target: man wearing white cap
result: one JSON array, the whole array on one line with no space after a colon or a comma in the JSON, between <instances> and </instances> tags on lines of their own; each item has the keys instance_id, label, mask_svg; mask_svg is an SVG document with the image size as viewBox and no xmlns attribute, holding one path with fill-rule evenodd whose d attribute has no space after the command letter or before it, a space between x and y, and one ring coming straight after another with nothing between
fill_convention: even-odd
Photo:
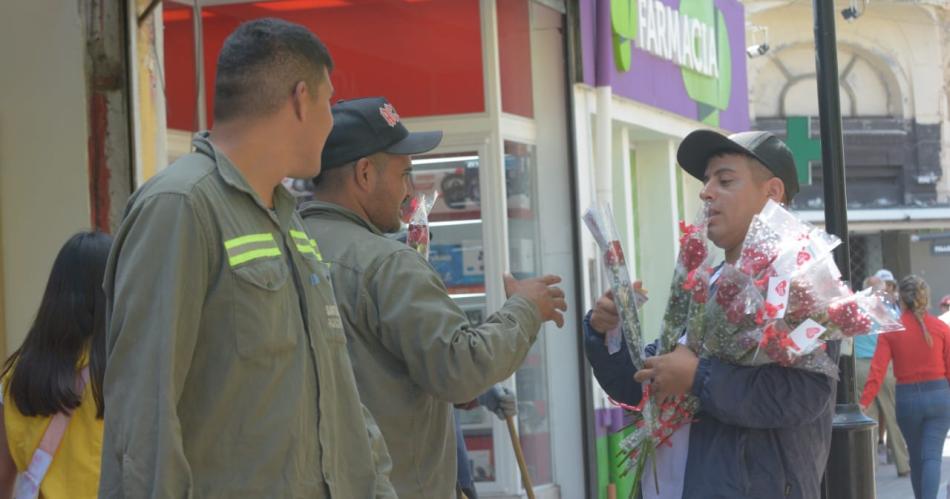
<instances>
[{"instance_id":1,"label":"man wearing white cap","mask_svg":"<svg viewBox=\"0 0 950 499\"><path fill-rule=\"evenodd\" d=\"M887 302L893 314L898 317L900 316L900 308L898 304L898 297L897 295L898 285L894 275L890 270L884 269L880 269L873 275L883 283L885 292L889 298L888 302Z\"/></svg>"},{"instance_id":2,"label":"man wearing white cap","mask_svg":"<svg viewBox=\"0 0 950 499\"><path fill-rule=\"evenodd\" d=\"M895 402L896 381L893 375L893 369L889 367L881 388L873 403L869 405L866 411L867 416L879 422L878 431L882 428L886 430L887 444L893 456L898 476L907 476L910 472L909 456L905 440L896 421ZM878 341L876 334L854 337L855 376L858 389L862 390L867 381L871 363ZM865 287L871 286L887 294L890 299L886 302L895 318L900 316L900 309L896 297L897 284L892 272L886 269L881 269L865 281Z\"/></svg>"},{"instance_id":3,"label":"man wearing white cap","mask_svg":"<svg viewBox=\"0 0 950 499\"><path fill-rule=\"evenodd\" d=\"M941 314L939 317L942 321L950 325L950 295L945 295L940 301L939 303Z\"/></svg>"}]
</instances>

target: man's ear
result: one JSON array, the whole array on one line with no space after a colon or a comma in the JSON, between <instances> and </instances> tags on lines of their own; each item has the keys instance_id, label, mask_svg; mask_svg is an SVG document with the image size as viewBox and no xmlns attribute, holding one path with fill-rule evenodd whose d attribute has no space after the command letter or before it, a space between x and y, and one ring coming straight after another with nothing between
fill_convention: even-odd
<instances>
[{"instance_id":1,"label":"man's ear","mask_svg":"<svg viewBox=\"0 0 950 499\"><path fill-rule=\"evenodd\" d=\"M305 81L298 81L294 86L291 98L293 108L295 115L298 120L303 121L304 119L307 107L305 104L308 100L312 98L311 94L311 90L307 85Z\"/></svg>"},{"instance_id":2,"label":"man's ear","mask_svg":"<svg viewBox=\"0 0 950 499\"><path fill-rule=\"evenodd\" d=\"M376 176L378 173L375 167L369 159L364 157L357 161L353 168L353 173L356 186L362 191L367 192L371 192L376 182Z\"/></svg>"},{"instance_id":3,"label":"man's ear","mask_svg":"<svg viewBox=\"0 0 950 499\"><path fill-rule=\"evenodd\" d=\"M785 188L784 183L779 177L773 177L766 181L767 194L769 198L778 203L783 204L785 203Z\"/></svg>"}]
</instances>

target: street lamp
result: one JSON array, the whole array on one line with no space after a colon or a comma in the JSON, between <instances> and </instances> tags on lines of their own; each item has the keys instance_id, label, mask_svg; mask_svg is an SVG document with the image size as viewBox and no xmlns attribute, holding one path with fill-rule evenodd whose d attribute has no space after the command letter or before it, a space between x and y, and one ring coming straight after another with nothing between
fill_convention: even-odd
<instances>
[{"instance_id":1,"label":"street lamp","mask_svg":"<svg viewBox=\"0 0 950 499\"><path fill-rule=\"evenodd\" d=\"M817 75L821 137L825 219L828 232L837 235L843 243L835 251L835 260L845 280L850 281L850 257L849 253L843 147L836 45L834 2L829 0L813 0ZM830 453L823 481L822 496L827 499L875 499L873 450L873 429L876 423L861 412L856 402L853 355L840 357L839 366L840 371Z\"/></svg>"}]
</instances>

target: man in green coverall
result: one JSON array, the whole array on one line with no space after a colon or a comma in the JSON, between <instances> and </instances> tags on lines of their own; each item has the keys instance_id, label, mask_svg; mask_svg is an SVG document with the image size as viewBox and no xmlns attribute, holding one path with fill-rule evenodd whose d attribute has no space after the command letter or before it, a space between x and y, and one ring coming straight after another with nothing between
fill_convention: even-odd
<instances>
[{"instance_id":1,"label":"man in green coverall","mask_svg":"<svg viewBox=\"0 0 950 499\"><path fill-rule=\"evenodd\" d=\"M387 476L391 463L379 430L360 401L328 272L295 210L294 198L280 185L284 177L306 178L319 173L322 148L333 123L330 109L332 60L325 46L304 27L271 18L242 24L227 38L218 59L214 108L214 128L195 137L194 149L154 177L133 195L115 239L104 284L108 300L107 355L104 389L106 412L99 497L204 498L344 498L396 497Z\"/></svg>"},{"instance_id":2,"label":"man in green coverall","mask_svg":"<svg viewBox=\"0 0 950 499\"><path fill-rule=\"evenodd\" d=\"M471 325L462 310L453 302L436 271L413 249L382 234L400 229L400 207L410 193L411 155L432 150L441 140L441 132L409 133L391 104L381 97L342 102L333 106L334 126L323 153L323 172L314 182L317 201L304 205L301 212L306 226L319 242L323 260L329 264L362 399L377 419L393 459L392 481L400 497L443 499L456 496L456 449L452 403L470 402L494 384L510 376L519 367L545 321L552 320L562 327L566 304L563 291L553 285L561 280L554 275L520 281L505 275L505 288L509 298L502 308L477 327Z\"/></svg>"}]
</instances>

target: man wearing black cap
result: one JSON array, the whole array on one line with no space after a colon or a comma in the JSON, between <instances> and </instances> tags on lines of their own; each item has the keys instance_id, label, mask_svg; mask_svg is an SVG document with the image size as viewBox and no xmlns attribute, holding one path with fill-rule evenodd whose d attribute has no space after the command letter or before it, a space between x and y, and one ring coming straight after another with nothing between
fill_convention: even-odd
<instances>
[{"instance_id":1,"label":"man wearing black cap","mask_svg":"<svg viewBox=\"0 0 950 499\"><path fill-rule=\"evenodd\" d=\"M322 260L329 265L361 397L377 419L393 460L391 479L400 497L444 499L455 495L457 469L452 404L471 401L495 383L510 376L522 362L545 320L554 320L560 328L566 304L563 291L553 285L561 280L554 276L518 281L506 275L505 286L509 298L502 308L477 327L471 326L463 311L452 301L438 275L416 250L382 235L400 229L400 207L410 194L411 155L430 151L441 142L441 132L408 133L393 106L381 97L340 102L332 108L334 125L322 155L323 170L315 182L316 201L301 207L305 225L319 243Z\"/></svg>"},{"instance_id":2,"label":"man wearing black cap","mask_svg":"<svg viewBox=\"0 0 950 499\"><path fill-rule=\"evenodd\" d=\"M700 357L683 345L668 354L647 358L644 369L635 373L626 351L608 355L602 335L619 323L614 302L606 295L600 298L584 323L586 351L598 381L615 400L637 404L642 396L641 383L649 379L662 396L692 393L701 401L696 421L679 429L672 438L672 446L659 450L656 460L660 494L646 484L653 478L646 472L642 493L645 498L760 498L785 497L809 499L820 497L820 484L830 447L836 380L820 374L771 364L757 367L730 365L714 358ZM725 251L726 262L735 263L753 216L761 210L769 199L788 204L799 189L793 157L783 142L769 132L745 132L726 136L704 129L688 135L678 148L677 159L684 170L705 183L699 197L709 205L708 239ZM836 360L838 346L830 342L827 354Z\"/></svg>"}]
</instances>

